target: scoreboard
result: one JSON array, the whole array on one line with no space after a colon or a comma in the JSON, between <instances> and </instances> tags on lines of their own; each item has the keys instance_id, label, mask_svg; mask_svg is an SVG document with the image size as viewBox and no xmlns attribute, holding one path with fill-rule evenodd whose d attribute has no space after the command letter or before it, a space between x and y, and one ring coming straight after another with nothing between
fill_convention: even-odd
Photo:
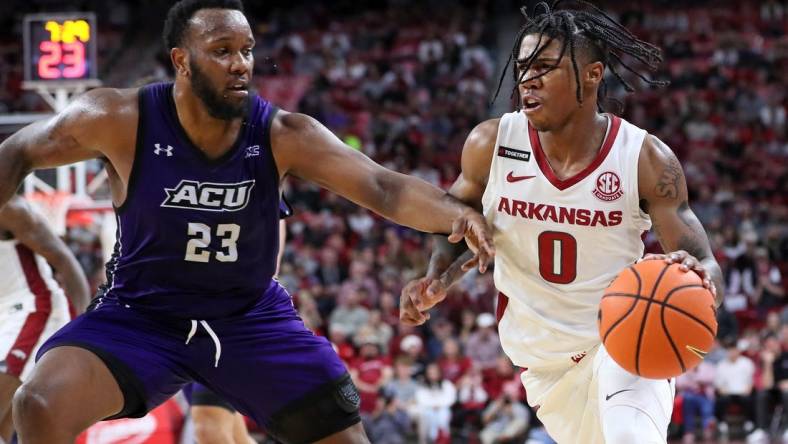
<instances>
[{"instance_id":1,"label":"scoreboard","mask_svg":"<svg viewBox=\"0 0 788 444\"><path fill-rule=\"evenodd\" d=\"M98 75L96 62L97 56L96 19L93 13L44 13L25 16L23 32L24 56L24 80L29 82L52 83L60 83L76 81L96 80Z\"/></svg>"}]
</instances>

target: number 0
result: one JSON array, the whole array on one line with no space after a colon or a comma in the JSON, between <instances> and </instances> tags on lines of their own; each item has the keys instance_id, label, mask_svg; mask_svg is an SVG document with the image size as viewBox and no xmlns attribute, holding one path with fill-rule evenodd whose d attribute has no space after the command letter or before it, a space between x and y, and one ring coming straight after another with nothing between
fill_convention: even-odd
<instances>
[{"instance_id":1,"label":"number 0","mask_svg":"<svg viewBox=\"0 0 788 444\"><path fill-rule=\"evenodd\" d=\"M575 238L569 234L564 232L546 231L540 234L538 238L539 264L540 275L547 281L560 284L566 284L570 283L576 279L577 271L577 242Z\"/></svg>"}]
</instances>

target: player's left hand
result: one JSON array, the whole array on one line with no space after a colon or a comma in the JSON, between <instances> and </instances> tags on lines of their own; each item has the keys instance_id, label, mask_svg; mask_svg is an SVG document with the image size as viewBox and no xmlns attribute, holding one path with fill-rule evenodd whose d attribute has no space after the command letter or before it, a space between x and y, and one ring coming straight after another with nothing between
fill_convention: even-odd
<instances>
[{"instance_id":1,"label":"player's left hand","mask_svg":"<svg viewBox=\"0 0 788 444\"><path fill-rule=\"evenodd\" d=\"M456 243L460 241L464 238L468 246L475 256L463 265L463 270L468 270L474 266L478 266L479 272L484 273L495 254L495 250L493 246L493 238L492 233L484 217L479 213L469 208L459 217L454 220L452 226L452 232L448 237L449 242Z\"/></svg>"},{"instance_id":2,"label":"player's left hand","mask_svg":"<svg viewBox=\"0 0 788 444\"><path fill-rule=\"evenodd\" d=\"M415 302L426 290L432 281L429 277L424 277L410 282L402 289L400 300L400 320L404 325L415 326L421 325L429 319L430 315L425 311L420 310Z\"/></svg>"},{"instance_id":3,"label":"player's left hand","mask_svg":"<svg viewBox=\"0 0 788 444\"><path fill-rule=\"evenodd\" d=\"M701 277L704 287L710 290L715 299L717 295L715 286L709 274L698 259L687 252L683 250L679 250L666 254L648 254L638 261L653 260L662 260L669 264L680 264L679 270L686 272L692 270Z\"/></svg>"}]
</instances>

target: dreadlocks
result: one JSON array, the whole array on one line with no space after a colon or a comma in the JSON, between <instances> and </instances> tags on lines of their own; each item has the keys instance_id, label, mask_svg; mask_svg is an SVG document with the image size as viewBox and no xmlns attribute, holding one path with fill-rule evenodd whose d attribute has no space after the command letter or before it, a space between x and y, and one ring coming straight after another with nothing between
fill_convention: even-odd
<instances>
[{"instance_id":1,"label":"dreadlocks","mask_svg":"<svg viewBox=\"0 0 788 444\"><path fill-rule=\"evenodd\" d=\"M583 0L574 0L575 8L556 9L564 0L557 0L550 6L545 2L539 3L535 9L544 9L543 13L531 17L527 14L525 6L521 10L527 21L517 34L514 46L502 73L493 101L497 98L508 66L514 60L512 72L515 85L512 92L512 98L517 94L517 87L520 83L542 77L554 69L568 50L574 72L577 102L583 103L577 58L577 52L581 49L587 53L591 62L600 61L607 67L623 86L627 92L633 92L634 88L620 74L613 60L651 86L666 86L669 82L650 79L622 60L622 55L629 55L645 65L654 72L663 60L661 50L654 45L639 39L599 8ZM542 72L527 79L524 78L531 65L554 39L561 40L561 48L558 62ZM607 85L604 78L598 91L598 106L600 111L615 107L614 112L620 112L623 107L621 103L606 96ZM525 35L538 34L538 42L532 53L524 58L519 58L520 47ZM603 101L613 106L604 107Z\"/></svg>"}]
</instances>

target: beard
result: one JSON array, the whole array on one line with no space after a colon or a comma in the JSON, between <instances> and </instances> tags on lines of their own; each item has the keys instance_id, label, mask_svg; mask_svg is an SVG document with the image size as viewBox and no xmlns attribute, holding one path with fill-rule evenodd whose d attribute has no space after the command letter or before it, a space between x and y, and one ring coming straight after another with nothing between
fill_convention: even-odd
<instances>
[{"instance_id":1,"label":"beard","mask_svg":"<svg viewBox=\"0 0 788 444\"><path fill-rule=\"evenodd\" d=\"M190 62L191 80L192 89L197 97L201 100L210 115L214 118L224 120L230 120L244 116L246 111L249 99L248 96L239 101L230 99L217 90L204 72L199 67L196 63Z\"/></svg>"}]
</instances>

